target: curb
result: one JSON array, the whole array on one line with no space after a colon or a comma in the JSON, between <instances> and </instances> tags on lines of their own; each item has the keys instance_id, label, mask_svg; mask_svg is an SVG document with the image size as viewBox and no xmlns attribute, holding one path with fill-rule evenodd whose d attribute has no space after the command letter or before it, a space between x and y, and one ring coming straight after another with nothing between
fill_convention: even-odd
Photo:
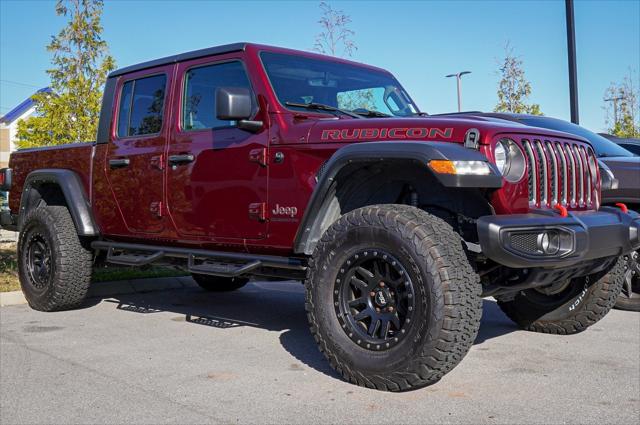
<instances>
[{"instance_id":1,"label":"curb","mask_svg":"<svg viewBox=\"0 0 640 425\"><path fill-rule=\"evenodd\" d=\"M0 307L5 306L17 305L26 304L27 302L22 291L12 291L8 292L0 292Z\"/></svg>"},{"instance_id":2,"label":"curb","mask_svg":"<svg viewBox=\"0 0 640 425\"><path fill-rule=\"evenodd\" d=\"M92 283L86 298L108 298L111 296L140 293L145 293L186 288L192 288L197 286L190 276L183 277L151 278L108 282L100 282ZM13 291L9 292L0 292L0 307L26 304L27 302L22 291Z\"/></svg>"}]
</instances>

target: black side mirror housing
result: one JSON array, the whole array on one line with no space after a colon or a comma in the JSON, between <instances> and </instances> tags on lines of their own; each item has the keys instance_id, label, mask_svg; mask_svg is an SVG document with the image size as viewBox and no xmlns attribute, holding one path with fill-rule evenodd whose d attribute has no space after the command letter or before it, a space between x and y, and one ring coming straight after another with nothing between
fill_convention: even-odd
<instances>
[{"instance_id":1,"label":"black side mirror housing","mask_svg":"<svg viewBox=\"0 0 640 425\"><path fill-rule=\"evenodd\" d=\"M251 94L249 89L240 87L224 87L216 89L216 118L223 120L232 120L237 121L238 128L252 132L256 132L262 129L263 125L262 121L252 121L248 120L252 115L253 110Z\"/></svg>"},{"instance_id":2,"label":"black side mirror housing","mask_svg":"<svg viewBox=\"0 0 640 425\"><path fill-rule=\"evenodd\" d=\"M251 95L249 90L245 88L233 87L224 87L216 89L216 115L218 119L225 120L241 120L250 118L252 111Z\"/></svg>"}]
</instances>

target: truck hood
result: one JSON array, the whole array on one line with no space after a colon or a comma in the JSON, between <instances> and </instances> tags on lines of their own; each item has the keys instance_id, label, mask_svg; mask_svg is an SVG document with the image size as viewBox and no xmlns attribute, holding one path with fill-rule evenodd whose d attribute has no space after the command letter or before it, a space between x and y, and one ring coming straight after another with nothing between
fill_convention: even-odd
<instances>
[{"instance_id":1,"label":"truck hood","mask_svg":"<svg viewBox=\"0 0 640 425\"><path fill-rule=\"evenodd\" d=\"M542 137L555 137L568 138L585 142L582 138L555 131L534 127L525 126L517 123L501 120L491 120L480 117L417 117L413 118L367 118L363 119L341 118L320 119L311 124L305 142L346 143L362 141L390 140L423 141L445 141L462 143L468 130L477 129L480 133L480 143L487 144L498 134L507 133L525 133Z\"/></svg>"}]
</instances>

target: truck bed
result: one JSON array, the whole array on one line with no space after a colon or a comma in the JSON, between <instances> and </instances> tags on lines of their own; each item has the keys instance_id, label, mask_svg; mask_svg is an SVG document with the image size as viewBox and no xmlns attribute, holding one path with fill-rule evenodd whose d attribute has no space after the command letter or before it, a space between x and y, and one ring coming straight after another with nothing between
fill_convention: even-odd
<instances>
[{"instance_id":1,"label":"truck bed","mask_svg":"<svg viewBox=\"0 0 640 425\"><path fill-rule=\"evenodd\" d=\"M26 178L32 171L37 170L56 168L61 168L75 171L81 179L87 195L91 194L91 177L92 157L94 152L95 144L90 142L81 142L56 146L19 150L12 153L9 166L12 170L12 176L13 182L9 197L9 206L12 211L19 211L21 195Z\"/></svg>"}]
</instances>

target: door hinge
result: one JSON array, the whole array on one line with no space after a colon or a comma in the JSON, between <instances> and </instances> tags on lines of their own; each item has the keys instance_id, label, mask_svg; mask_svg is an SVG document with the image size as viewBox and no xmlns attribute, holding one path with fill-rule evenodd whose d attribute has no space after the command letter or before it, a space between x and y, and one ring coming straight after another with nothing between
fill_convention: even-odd
<instances>
[{"instance_id":1,"label":"door hinge","mask_svg":"<svg viewBox=\"0 0 640 425\"><path fill-rule=\"evenodd\" d=\"M155 167L160 170L163 170L165 166L164 155L165 154L161 154L159 155L153 156L150 158L150 162L152 167Z\"/></svg>"},{"instance_id":2,"label":"door hinge","mask_svg":"<svg viewBox=\"0 0 640 425\"><path fill-rule=\"evenodd\" d=\"M265 167L267 166L267 149L265 148L259 148L255 149L252 149L249 153L249 161L258 163L260 166Z\"/></svg>"},{"instance_id":3,"label":"door hinge","mask_svg":"<svg viewBox=\"0 0 640 425\"><path fill-rule=\"evenodd\" d=\"M152 214L158 217L162 217L164 212L163 211L163 203L160 201L154 201L156 202L151 202L149 209Z\"/></svg>"},{"instance_id":4,"label":"door hinge","mask_svg":"<svg viewBox=\"0 0 640 425\"><path fill-rule=\"evenodd\" d=\"M249 204L249 218L253 220L257 220L262 222L266 221L267 217L267 212L266 203L253 203Z\"/></svg>"}]
</instances>

